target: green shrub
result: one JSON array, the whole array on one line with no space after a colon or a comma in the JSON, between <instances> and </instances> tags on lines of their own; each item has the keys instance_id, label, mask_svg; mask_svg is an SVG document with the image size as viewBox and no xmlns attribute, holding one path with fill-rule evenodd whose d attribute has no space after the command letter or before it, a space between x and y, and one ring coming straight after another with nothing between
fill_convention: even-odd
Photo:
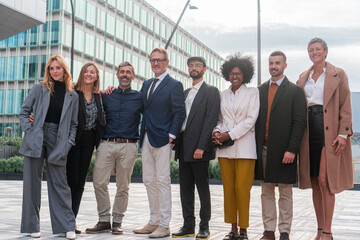
<instances>
[{"instance_id":1,"label":"green shrub","mask_svg":"<svg viewBox=\"0 0 360 240\"><path fill-rule=\"evenodd\" d=\"M209 178L212 179L221 179L221 174L220 167L218 161L217 161L213 160L215 161L210 161L209 166Z\"/></svg>"},{"instance_id":2,"label":"green shrub","mask_svg":"<svg viewBox=\"0 0 360 240\"><path fill-rule=\"evenodd\" d=\"M16 156L8 159L0 159L0 172L5 173L23 173L23 156ZM220 167L217 161L210 161L209 166L209 178L216 179L221 179ZM142 177L142 162L141 158L137 158L135 162L132 177ZM179 166L177 161L171 160L170 167L170 174L172 178L179 178ZM93 157L90 164L88 175L93 175L94 162L95 158ZM45 164L44 165L43 173L46 173Z\"/></svg>"},{"instance_id":3,"label":"green shrub","mask_svg":"<svg viewBox=\"0 0 360 240\"><path fill-rule=\"evenodd\" d=\"M92 157L89 168L88 173L88 175L92 175L94 166L94 163L95 157Z\"/></svg>"},{"instance_id":4,"label":"green shrub","mask_svg":"<svg viewBox=\"0 0 360 240\"><path fill-rule=\"evenodd\" d=\"M177 161L171 160L170 165L170 174L171 178L178 178L179 176L179 166Z\"/></svg>"},{"instance_id":5,"label":"green shrub","mask_svg":"<svg viewBox=\"0 0 360 240\"><path fill-rule=\"evenodd\" d=\"M0 172L9 173L22 173L23 171L23 166L24 160L23 162L23 157L19 156L15 156L8 159L0 159Z\"/></svg>"},{"instance_id":6,"label":"green shrub","mask_svg":"<svg viewBox=\"0 0 360 240\"><path fill-rule=\"evenodd\" d=\"M133 170L132 177L141 177L142 175L142 160L141 158L137 158L135 162Z\"/></svg>"},{"instance_id":7,"label":"green shrub","mask_svg":"<svg viewBox=\"0 0 360 240\"><path fill-rule=\"evenodd\" d=\"M16 146L20 146L22 141L22 138L18 137L12 137L4 136L0 136L0 145L7 145Z\"/></svg>"}]
</instances>

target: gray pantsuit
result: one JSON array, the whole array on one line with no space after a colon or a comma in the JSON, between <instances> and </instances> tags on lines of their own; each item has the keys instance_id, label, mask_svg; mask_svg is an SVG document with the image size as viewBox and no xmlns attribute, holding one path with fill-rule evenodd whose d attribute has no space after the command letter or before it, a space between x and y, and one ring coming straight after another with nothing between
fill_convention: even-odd
<instances>
[{"instance_id":1,"label":"gray pantsuit","mask_svg":"<svg viewBox=\"0 0 360 240\"><path fill-rule=\"evenodd\" d=\"M74 215L71 209L71 193L67 183L66 174L66 166L60 166L49 163L47 160L56 143L58 130L58 125L51 123L44 123L44 138L42 150L42 156L39 158L24 157L23 190L23 199L27 199L23 202L23 206L21 228L21 233L31 233L40 231L40 220L39 216L41 197L41 189L42 173L44 158L46 159L46 172L48 187L48 194L52 228L54 234L61 233L65 233L69 231L73 231L75 227L75 220Z\"/></svg>"},{"instance_id":2,"label":"gray pantsuit","mask_svg":"<svg viewBox=\"0 0 360 240\"><path fill-rule=\"evenodd\" d=\"M71 193L67 183L66 172L66 163L67 155L70 149L75 143L78 109L78 97L76 93L66 90L59 124L49 123L45 122L50 100L49 90L40 84L35 84L31 89L21 108L20 115L20 123L22 128L25 133L19 152L24 156L23 191L23 207L21 227L21 233L32 233L40 231L39 216L41 197L41 189L42 171L44 160L46 158L46 172L48 186L49 204L53 234L70 232L75 230L75 218L71 208ZM28 115L33 114L33 124L30 123Z\"/></svg>"}]
</instances>

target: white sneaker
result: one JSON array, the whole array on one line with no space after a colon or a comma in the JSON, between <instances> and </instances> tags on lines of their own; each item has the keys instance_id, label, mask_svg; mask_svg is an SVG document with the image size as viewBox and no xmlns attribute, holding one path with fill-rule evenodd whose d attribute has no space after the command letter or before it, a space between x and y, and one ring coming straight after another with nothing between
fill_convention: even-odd
<instances>
[{"instance_id":1,"label":"white sneaker","mask_svg":"<svg viewBox=\"0 0 360 240\"><path fill-rule=\"evenodd\" d=\"M30 237L35 238L40 238L41 237L41 233L39 232L33 232L35 233L30 233Z\"/></svg>"},{"instance_id":2,"label":"white sneaker","mask_svg":"<svg viewBox=\"0 0 360 240\"><path fill-rule=\"evenodd\" d=\"M76 239L76 235L75 231L70 231L66 233L66 238L69 239Z\"/></svg>"}]
</instances>

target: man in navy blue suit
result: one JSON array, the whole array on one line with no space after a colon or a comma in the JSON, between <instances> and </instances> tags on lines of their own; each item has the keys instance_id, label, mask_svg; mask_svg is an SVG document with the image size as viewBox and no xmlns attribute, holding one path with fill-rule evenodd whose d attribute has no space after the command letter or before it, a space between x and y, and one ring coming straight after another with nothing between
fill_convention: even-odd
<instances>
[{"instance_id":1,"label":"man in navy blue suit","mask_svg":"<svg viewBox=\"0 0 360 240\"><path fill-rule=\"evenodd\" d=\"M169 76L166 70L169 63L168 54L166 50L161 48L155 48L150 55L150 61L152 70L155 76L144 82L141 90L143 95L144 110L140 138L140 143L142 147L142 173L144 185L146 186L148 196L150 211L150 220L145 226L139 229L133 229L134 233L145 234L150 234L149 238L159 238L169 236L170 234L169 224L171 219L171 190L170 167L170 159L173 142L178 135L186 115L185 108L185 103L182 83Z\"/></svg>"}]
</instances>

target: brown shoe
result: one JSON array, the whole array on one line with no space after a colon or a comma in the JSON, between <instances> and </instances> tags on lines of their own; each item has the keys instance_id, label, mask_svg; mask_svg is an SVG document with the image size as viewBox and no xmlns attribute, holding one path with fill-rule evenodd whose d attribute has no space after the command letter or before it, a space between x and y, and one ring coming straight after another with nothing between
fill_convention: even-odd
<instances>
[{"instance_id":1,"label":"brown shoe","mask_svg":"<svg viewBox=\"0 0 360 240\"><path fill-rule=\"evenodd\" d=\"M154 232L159 226L158 225L154 225L148 224L143 227L138 229L134 229L133 232L137 234L150 234Z\"/></svg>"},{"instance_id":2,"label":"brown shoe","mask_svg":"<svg viewBox=\"0 0 360 240\"><path fill-rule=\"evenodd\" d=\"M122 229L121 223L119 223L113 222L112 227L112 234L116 234L118 235L123 234L123 230Z\"/></svg>"},{"instance_id":3,"label":"brown shoe","mask_svg":"<svg viewBox=\"0 0 360 240\"><path fill-rule=\"evenodd\" d=\"M275 240L275 236L274 231L267 231L265 230L263 234L263 237L259 239L262 240Z\"/></svg>"},{"instance_id":4,"label":"brown shoe","mask_svg":"<svg viewBox=\"0 0 360 240\"><path fill-rule=\"evenodd\" d=\"M88 228L84 231L87 233L91 233L90 234L94 233L109 232L111 230L111 226L110 222L99 222L92 228Z\"/></svg>"},{"instance_id":5,"label":"brown shoe","mask_svg":"<svg viewBox=\"0 0 360 240\"><path fill-rule=\"evenodd\" d=\"M168 228L162 227L164 226L159 226L153 233L149 235L149 238L161 238L170 236L170 229Z\"/></svg>"},{"instance_id":6,"label":"brown shoe","mask_svg":"<svg viewBox=\"0 0 360 240\"><path fill-rule=\"evenodd\" d=\"M289 238L289 234L286 232L282 232L280 236L279 240L291 240Z\"/></svg>"}]
</instances>

